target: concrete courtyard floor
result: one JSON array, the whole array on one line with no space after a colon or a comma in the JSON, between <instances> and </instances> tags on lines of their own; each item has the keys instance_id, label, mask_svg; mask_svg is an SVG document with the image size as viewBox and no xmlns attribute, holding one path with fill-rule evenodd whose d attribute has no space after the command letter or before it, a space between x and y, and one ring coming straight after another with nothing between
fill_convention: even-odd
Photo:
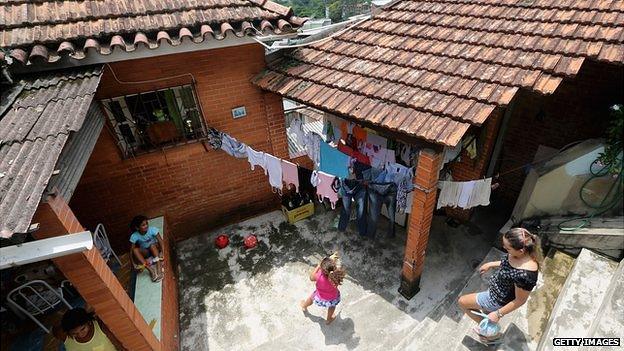
<instances>
[{"instance_id":1,"label":"concrete courtyard floor","mask_svg":"<svg viewBox=\"0 0 624 351\"><path fill-rule=\"evenodd\" d=\"M455 228L446 225L444 217L434 217L419 293L409 301L398 293L405 241L405 229L398 227L396 239L385 238L388 221L380 223L376 240L363 240L356 234L353 221L346 232L339 232L333 227L339 211L326 211L321 207L314 216L293 225L286 222L281 212L276 211L180 242L177 247L179 273L181 349L185 351L214 350L372 350L389 350L422 321L427 315L454 288L464 282L491 247L491 235L484 234L478 228L462 226ZM335 250L339 250L348 275L340 289L342 301L336 311L339 317L330 325L324 324L326 310L313 305L305 315L299 307L299 302L314 290L314 284L307 276L320 259ZM246 251L242 244L243 236L255 233L260 241L257 248ZM232 241L227 248L218 251L214 245L215 236L226 232Z\"/></svg>"}]
</instances>

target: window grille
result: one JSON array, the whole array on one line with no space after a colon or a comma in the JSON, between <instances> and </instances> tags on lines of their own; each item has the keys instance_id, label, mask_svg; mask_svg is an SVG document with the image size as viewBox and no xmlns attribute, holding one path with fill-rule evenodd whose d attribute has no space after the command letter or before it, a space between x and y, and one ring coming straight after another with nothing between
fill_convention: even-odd
<instances>
[{"instance_id":1,"label":"window grille","mask_svg":"<svg viewBox=\"0 0 624 351\"><path fill-rule=\"evenodd\" d=\"M118 144L123 153L127 157L148 152L175 145L182 144L206 137L205 121L201 115L194 90L191 85L184 85L157 90L122 96L101 100L102 105L117 137Z\"/></svg>"}]
</instances>

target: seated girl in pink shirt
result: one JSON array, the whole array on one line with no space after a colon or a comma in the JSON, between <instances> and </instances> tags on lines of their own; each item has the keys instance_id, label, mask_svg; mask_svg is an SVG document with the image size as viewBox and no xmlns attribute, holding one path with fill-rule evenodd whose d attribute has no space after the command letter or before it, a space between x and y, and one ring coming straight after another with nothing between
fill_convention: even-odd
<instances>
[{"instance_id":1,"label":"seated girl in pink shirt","mask_svg":"<svg viewBox=\"0 0 624 351\"><path fill-rule=\"evenodd\" d=\"M326 324L330 324L335 319L334 312L336 307L340 301L340 293L338 287L346 275L346 271L337 264L338 256L335 254L329 257L325 257L310 274L310 281L316 281L316 289L306 300L302 300L300 304L305 313L308 307L313 303L318 306L328 308L327 315Z\"/></svg>"}]
</instances>

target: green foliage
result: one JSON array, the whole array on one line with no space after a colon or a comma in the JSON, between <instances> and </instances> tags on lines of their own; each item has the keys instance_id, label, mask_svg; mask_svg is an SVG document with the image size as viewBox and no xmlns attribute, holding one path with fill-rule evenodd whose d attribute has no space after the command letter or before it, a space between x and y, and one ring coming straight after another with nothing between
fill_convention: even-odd
<instances>
[{"instance_id":1,"label":"green foliage","mask_svg":"<svg viewBox=\"0 0 624 351\"><path fill-rule=\"evenodd\" d=\"M620 104L612 106L611 113L613 119L607 129L606 144L604 152L600 153L598 160L608 171L608 173L617 174L621 172L622 168L623 149L622 136L622 132L624 128L624 106Z\"/></svg>"},{"instance_id":2,"label":"green foliage","mask_svg":"<svg viewBox=\"0 0 624 351\"><path fill-rule=\"evenodd\" d=\"M320 18L324 18L325 11L324 10L324 0L277 0L277 2L285 6L291 7L295 15L299 17Z\"/></svg>"},{"instance_id":3,"label":"green foliage","mask_svg":"<svg viewBox=\"0 0 624 351\"><path fill-rule=\"evenodd\" d=\"M369 4L371 0L277 0L278 3L292 8L296 16L320 19L325 17L325 4L326 2L329 12L329 16L333 23L339 22L347 19L347 17L361 13L354 13L353 9L362 4Z\"/></svg>"}]
</instances>

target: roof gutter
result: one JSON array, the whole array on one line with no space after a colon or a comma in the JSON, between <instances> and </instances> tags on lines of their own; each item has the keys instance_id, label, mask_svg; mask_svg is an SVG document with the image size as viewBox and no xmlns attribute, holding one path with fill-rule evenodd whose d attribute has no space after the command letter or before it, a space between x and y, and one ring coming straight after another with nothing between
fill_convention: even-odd
<instances>
[{"instance_id":1,"label":"roof gutter","mask_svg":"<svg viewBox=\"0 0 624 351\"><path fill-rule=\"evenodd\" d=\"M26 65L16 64L11 65L10 69L12 74L20 74L40 72L98 64L102 64L137 59L191 52L253 44L257 42L254 36L249 36L239 37L230 33L222 40L207 40L201 43L195 43L189 39L183 39L179 45L175 46L169 44L165 42L155 49L150 49L143 45L138 45L135 50L129 52L115 47L110 55L104 55L94 52L89 52L85 58L81 59L76 59L66 56L54 63L43 62L39 63ZM263 41L277 40L297 36L297 32L293 33L263 37Z\"/></svg>"}]
</instances>

